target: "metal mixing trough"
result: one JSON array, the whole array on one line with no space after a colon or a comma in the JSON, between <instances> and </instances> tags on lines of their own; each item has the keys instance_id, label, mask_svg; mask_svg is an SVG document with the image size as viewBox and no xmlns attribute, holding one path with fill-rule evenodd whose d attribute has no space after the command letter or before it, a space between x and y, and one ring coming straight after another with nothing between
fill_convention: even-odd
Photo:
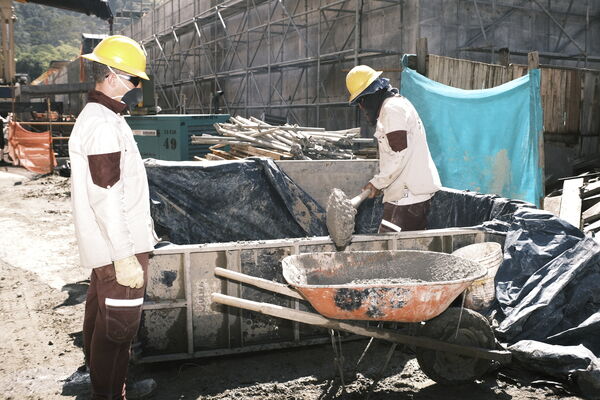
<instances>
[{"instance_id":1,"label":"metal mixing trough","mask_svg":"<svg viewBox=\"0 0 600 400\"><path fill-rule=\"evenodd\" d=\"M330 318L343 319L406 322L417 322L429 320L440 314L475 280L485 276L487 270L476 262L447 254L435 252L402 250L397 251L343 252L310 253L288 256L282 260L283 275L287 282L303 295L320 314Z\"/></svg>"}]
</instances>

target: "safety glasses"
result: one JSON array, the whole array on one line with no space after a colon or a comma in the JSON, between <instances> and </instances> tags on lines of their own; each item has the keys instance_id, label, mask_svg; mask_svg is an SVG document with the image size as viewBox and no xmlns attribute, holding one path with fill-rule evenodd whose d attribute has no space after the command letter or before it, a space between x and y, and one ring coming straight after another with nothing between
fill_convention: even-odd
<instances>
[{"instance_id":1,"label":"safety glasses","mask_svg":"<svg viewBox=\"0 0 600 400\"><path fill-rule=\"evenodd\" d=\"M120 74L116 74L120 77L132 83L134 87L137 87L141 80L142 79L136 76L132 76Z\"/></svg>"},{"instance_id":2,"label":"safety glasses","mask_svg":"<svg viewBox=\"0 0 600 400\"><path fill-rule=\"evenodd\" d=\"M134 87L137 87L141 80L142 79L136 76L132 76L128 75L120 74L115 71L109 66L108 65L108 69L113 73L119 77L127 81L131 82Z\"/></svg>"}]
</instances>

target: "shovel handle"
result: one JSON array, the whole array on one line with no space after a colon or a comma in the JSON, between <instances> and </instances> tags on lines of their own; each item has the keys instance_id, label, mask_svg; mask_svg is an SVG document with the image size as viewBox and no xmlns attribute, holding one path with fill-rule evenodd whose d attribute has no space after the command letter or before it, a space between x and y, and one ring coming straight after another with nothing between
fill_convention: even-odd
<instances>
[{"instance_id":1,"label":"shovel handle","mask_svg":"<svg viewBox=\"0 0 600 400\"><path fill-rule=\"evenodd\" d=\"M354 208L358 208L359 205L368 197L371 192L371 190L363 190L360 194L351 199L351 203Z\"/></svg>"}]
</instances>

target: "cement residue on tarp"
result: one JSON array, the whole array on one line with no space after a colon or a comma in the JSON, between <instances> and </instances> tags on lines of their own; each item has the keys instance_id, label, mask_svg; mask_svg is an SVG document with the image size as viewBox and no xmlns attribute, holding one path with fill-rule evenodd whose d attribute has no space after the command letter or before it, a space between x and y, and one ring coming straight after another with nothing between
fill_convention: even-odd
<instances>
[{"instance_id":1,"label":"cement residue on tarp","mask_svg":"<svg viewBox=\"0 0 600 400\"><path fill-rule=\"evenodd\" d=\"M250 159L249 160L213 163L185 162L146 160L146 167L150 189L151 209L158 234L176 244L196 244L200 243L274 239L326 235L325 213L322 207L298 186L269 159Z\"/></svg>"},{"instance_id":2,"label":"cement residue on tarp","mask_svg":"<svg viewBox=\"0 0 600 400\"><path fill-rule=\"evenodd\" d=\"M566 346L552 345L532 340L524 340L516 343L508 348L511 352L515 361L527 368L537 370L555 378L563 379L567 377L576 384L587 399L600 400L600 360L588 349L582 345L574 346Z\"/></svg>"}]
</instances>

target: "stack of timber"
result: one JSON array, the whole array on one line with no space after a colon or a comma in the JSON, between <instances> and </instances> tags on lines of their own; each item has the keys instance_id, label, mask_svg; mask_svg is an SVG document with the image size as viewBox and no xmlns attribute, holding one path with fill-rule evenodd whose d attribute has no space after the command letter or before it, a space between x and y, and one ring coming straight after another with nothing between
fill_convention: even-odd
<instances>
[{"instance_id":1,"label":"stack of timber","mask_svg":"<svg viewBox=\"0 0 600 400\"><path fill-rule=\"evenodd\" d=\"M270 125L254 117L248 119L237 116L231 118L229 123L218 123L213 125L220 136L211 135L191 136L192 144L214 144L210 147L211 153L207 154L204 159L211 160L234 160L257 156L267 157L278 160L293 160L342 159L356 159L377 158L377 151L375 141L371 138L359 138L360 128L338 131L327 131L323 128L311 127L302 127L287 124L279 126ZM196 159L203 160L197 156Z\"/></svg>"},{"instance_id":2,"label":"stack of timber","mask_svg":"<svg viewBox=\"0 0 600 400\"><path fill-rule=\"evenodd\" d=\"M559 217L579 228L586 234L596 234L600 229L600 172L586 172L577 176L564 179L560 207Z\"/></svg>"}]
</instances>

